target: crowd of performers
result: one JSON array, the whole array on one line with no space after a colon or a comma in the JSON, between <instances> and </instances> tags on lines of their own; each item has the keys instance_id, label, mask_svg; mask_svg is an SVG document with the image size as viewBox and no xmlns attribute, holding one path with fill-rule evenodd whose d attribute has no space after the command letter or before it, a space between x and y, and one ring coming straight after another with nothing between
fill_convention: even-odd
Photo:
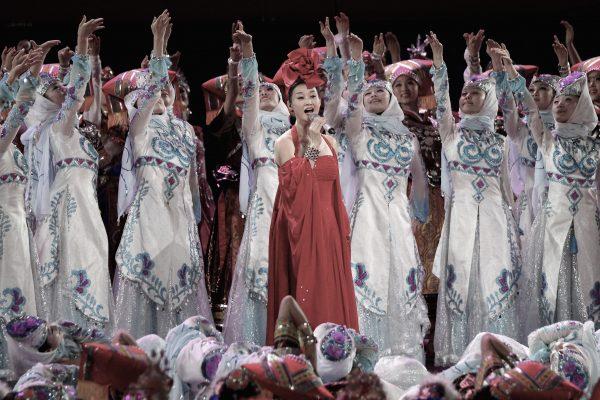
<instances>
[{"instance_id":1,"label":"crowd of performers","mask_svg":"<svg viewBox=\"0 0 600 400\"><path fill-rule=\"evenodd\" d=\"M452 111L442 40L432 33L409 49L411 58L402 60L399 42L392 33L376 35L369 53L343 13L335 17L336 35L327 18L318 23L326 47L317 47L313 35L304 35L271 80L260 72L251 36L239 20L233 24L227 74L203 83L207 125L202 128L188 124L190 88L178 64L180 54L167 54L172 21L167 10L152 20L153 48L140 67L116 75L100 63L100 36L104 20L83 18L77 30L76 49L62 48L54 65L46 56L60 41L22 41L2 52L0 159L0 378L14 385L8 398L28 398L44 393L61 398L127 395L131 398L405 398L531 398L557 392L563 399L591 396L600 375L600 218L598 165L600 157L600 56L582 62L574 46L574 29L565 21L565 45L555 35L552 47L558 59L558 71L539 71L536 66L514 64L506 45L484 37L484 31L464 34L466 67L457 112ZM424 336L433 329L435 377L425 368ZM438 293L435 326L431 325L424 293ZM491 63L484 69L480 56L482 45Z\"/></svg>"}]
</instances>

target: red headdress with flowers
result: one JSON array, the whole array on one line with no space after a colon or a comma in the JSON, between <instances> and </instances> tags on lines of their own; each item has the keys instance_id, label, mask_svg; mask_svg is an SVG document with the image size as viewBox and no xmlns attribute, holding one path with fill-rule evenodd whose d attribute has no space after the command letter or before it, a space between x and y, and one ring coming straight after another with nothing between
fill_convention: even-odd
<instances>
[{"instance_id":1,"label":"red headdress with flowers","mask_svg":"<svg viewBox=\"0 0 600 400\"><path fill-rule=\"evenodd\" d=\"M319 72L319 68L324 60L325 56L322 48L299 48L289 53L288 58L281 66L273 78L273 83L286 88L286 96L288 90L296 81L301 80L310 88L318 87L325 84L325 80Z\"/></svg>"}]
</instances>

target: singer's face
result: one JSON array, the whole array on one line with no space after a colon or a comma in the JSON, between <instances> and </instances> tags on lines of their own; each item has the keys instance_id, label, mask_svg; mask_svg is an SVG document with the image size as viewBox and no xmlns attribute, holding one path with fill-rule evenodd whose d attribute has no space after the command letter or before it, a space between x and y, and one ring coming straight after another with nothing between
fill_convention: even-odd
<instances>
[{"instance_id":1,"label":"singer's face","mask_svg":"<svg viewBox=\"0 0 600 400\"><path fill-rule=\"evenodd\" d=\"M307 88L305 84L300 84L295 87L293 91L290 95L289 106L291 114L294 115L299 122L310 122L310 118L309 115L314 114L318 114L320 108L321 102L316 88Z\"/></svg>"},{"instance_id":2,"label":"singer's face","mask_svg":"<svg viewBox=\"0 0 600 400\"><path fill-rule=\"evenodd\" d=\"M279 96L276 90L272 86L268 85L261 85L259 92L260 104L260 109L263 111L272 111L276 107L279 100Z\"/></svg>"},{"instance_id":3,"label":"singer's face","mask_svg":"<svg viewBox=\"0 0 600 400\"><path fill-rule=\"evenodd\" d=\"M366 111L370 113L377 114L381 114L386 110L389 105L391 95L385 88L376 86L370 88L365 92L364 97L364 103Z\"/></svg>"}]
</instances>

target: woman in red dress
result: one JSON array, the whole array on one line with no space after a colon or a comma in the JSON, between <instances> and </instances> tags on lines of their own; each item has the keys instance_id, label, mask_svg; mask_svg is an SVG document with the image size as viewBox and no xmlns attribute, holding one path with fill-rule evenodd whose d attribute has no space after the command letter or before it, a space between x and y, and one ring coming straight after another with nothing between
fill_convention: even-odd
<instances>
[{"instance_id":1,"label":"woman in red dress","mask_svg":"<svg viewBox=\"0 0 600 400\"><path fill-rule=\"evenodd\" d=\"M358 320L350 262L349 223L340 188L335 138L320 134L325 120L316 114L320 108L320 100L316 88L307 86L306 82L298 79L288 90L288 104L291 113L296 119L295 125L278 139L275 145L275 158L278 165L279 186L276 196L270 231L269 257L267 343L272 344L279 304L286 295L294 296L306 315L312 327L325 322L334 322L358 330Z\"/></svg>"}]
</instances>

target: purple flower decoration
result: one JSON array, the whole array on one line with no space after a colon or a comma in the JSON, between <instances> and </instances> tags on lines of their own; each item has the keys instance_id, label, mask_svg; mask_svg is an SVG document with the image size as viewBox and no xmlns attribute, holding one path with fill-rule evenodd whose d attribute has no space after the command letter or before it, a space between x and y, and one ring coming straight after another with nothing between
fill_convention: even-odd
<instances>
[{"instance_id":1,"label":"purple flower decoration","mask_svg":"<svg viewBox=\"0 0 600 400\"><path fill-rule=\"evenodd\" d=\"M9 335L14 338L23 338L28 336L28 335L42 326L47 322L34 316L27 315L22 317L13 319L7 324L6 329Z\"/></svg>"},{"instance_id":2,"label":"purple flower decoration","mask_svg":"<svg viewBox=\"0 0 600 400\"><path fill-rule=\"evenodd\" d=\"M351 352L352 346L352 338L346 328L342 325L338 325L327 333L321 342L320 349L321 352L326 359L330 361L339 361L347 358Z\"/></svg>"},{"instance_id":3,"label":"purple flower decoration","mask_svg":"<svg viewBox=\"0 0 600 400\"><path fill-rule=\"evenodd\" d=\"M366 270L366 266L362 263L357 263L356 265L355 263L356 271L356 277L354 281L355 285L359 287L364 287L365 283L369 276L368 272Z\"/></svg>"},{"instance_id":4,"label":"purple flower decoration","mask_svg":"<svg viewBox=\"0 0 600 400\"><path fill-rule=\"evenodd\" d=\"M591 291L590 289L590 295L593 301L593 305L596 306L600 306L600 282L596 280L593 287Z\"/></svg>"},{"instance_id":5,"label":"purple flower decoration","mask_svg":"<svg viewBox=\"0 0 600 400\"><path fill-rule=\"evenodd\" d=\"M568 355L563 355L564 358L561 364L561 371L563 376L572 383L578 387L583 390L587 387L589 379L585 370L579 362Z\"/></svg>"},{"instance_id":6,"label":"purple flower decoration","mask_svg":"<svg viewBox=\"0 0 600 400\"><path fill-rule=\"evenodd\" d=\"M454 269L454 265L450 264L446 266L446 275L447 273L446 280L446 285L448 289L452 289L457 276L456 275Z\"/></svg>"}]
</instances>

